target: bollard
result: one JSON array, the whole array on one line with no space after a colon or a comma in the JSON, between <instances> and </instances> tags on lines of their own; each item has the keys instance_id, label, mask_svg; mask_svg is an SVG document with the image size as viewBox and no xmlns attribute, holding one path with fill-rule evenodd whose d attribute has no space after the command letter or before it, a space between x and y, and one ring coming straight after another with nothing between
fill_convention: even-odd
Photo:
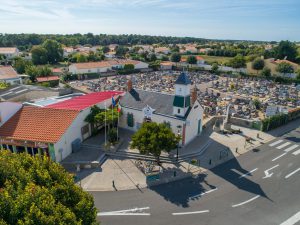
<instances>
[{"instance_id":1,"label":"bollard","mask_svg":"<svg viewBox=\"0 0 300 225\"><path fill-rule=\"evenodd\" d=\"M177 174L177 173L175 170L173 174L175 178Z\"/></svg>"},{"instance_id":2,"label":"bollard","mask_svg":"<svg viewBox=\"0 0 300 225\"><path fill-rule=\"evenodd\" d=\"M236 153L238 153L238 147L236 147Z\"/></svg>"}]
</instances>

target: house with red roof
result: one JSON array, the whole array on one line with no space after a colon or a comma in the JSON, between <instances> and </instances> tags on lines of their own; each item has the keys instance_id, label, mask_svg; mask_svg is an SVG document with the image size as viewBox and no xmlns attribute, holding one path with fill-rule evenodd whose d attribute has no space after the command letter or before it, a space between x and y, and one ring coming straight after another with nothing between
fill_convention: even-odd
<instances>
[{"instance_id":1,"label":"house with red roof","mask_svg":"<svg viewBox=\"0 0 300 225\"><path fill-rule=\"evenodd\" d=\"M9 103L6 108L0 107L0 115L6 115L2 117L4 122L0 126L0 149L8 149L14 152L19 153L26 152L32 155L46 155L56 162L60 162L73 152L77 151L84 140L91 136L91 124L85 122L85 118L89 115L91 107L95 105L101 108L110 107L112 103L112 96L117 101L123 92L115 91L108 91L104 92L98 92L80 96L43 107L31 106L25 106L21 107L17 105L12 105L12 109L8 110Z\"/></svg>"}]
</instances>

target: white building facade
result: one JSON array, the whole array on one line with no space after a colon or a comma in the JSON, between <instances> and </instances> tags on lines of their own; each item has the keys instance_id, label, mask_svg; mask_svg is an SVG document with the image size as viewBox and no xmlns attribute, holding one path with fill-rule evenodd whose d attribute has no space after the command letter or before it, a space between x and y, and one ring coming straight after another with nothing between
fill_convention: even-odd
<instances>
[{"instance_id":1,"label":"white building facade","mask_svg":"<svg viewBox=\"0 0 300 225\"><path fill-rule=\"evenodd\" d=\"M182 136L181 145L185 145L191 142L195 138L202 133L203 113L203 109L198 100L197 99L197 93L195 89L191 92L191 83L186 74L182 73L177 80L175 84L175 95L164 94L160 93L133 89L131 80L128 84L128 92L120 100L120 105L122 109L122 115L120 119L119 126L128 130L137 131L141 127L142 123L147 122L166 123L172 130L175 134L179 134Z\"/></svg>"}]
</instances>

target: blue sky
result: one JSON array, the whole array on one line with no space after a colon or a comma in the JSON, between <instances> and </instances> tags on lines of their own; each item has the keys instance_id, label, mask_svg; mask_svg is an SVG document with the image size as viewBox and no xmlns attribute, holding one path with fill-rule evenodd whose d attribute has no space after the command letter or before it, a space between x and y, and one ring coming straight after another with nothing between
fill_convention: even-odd
<instances>
[{"instance_id":1,"label":"blue sky","mask_svg":"<svg viewBox=\"0 0 300 225\"><path fill-rule=\"evenodd\" d=\"M134 34L164 35L179 36L188 36L219 39L270 40L283 40L300 41L300 0L184 0L80 0L0 0L0 33L85 33Z\"/></svg>"}]
</instances>

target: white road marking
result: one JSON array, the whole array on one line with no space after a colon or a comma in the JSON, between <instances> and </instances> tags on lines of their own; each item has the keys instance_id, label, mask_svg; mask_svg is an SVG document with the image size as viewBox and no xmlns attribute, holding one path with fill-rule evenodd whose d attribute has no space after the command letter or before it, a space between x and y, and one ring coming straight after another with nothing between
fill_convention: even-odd
<instances>
[{"instance_id":1,"label":"white road marking","mask_svg":"<svg viewBox=\"0 0 300 225\"><path fill-rule=\"evenodd\" d=\"M17 94L27 91L29 89L25 89L21 90L14 93Z\"/></svg>"},{"instance_id":2,"label":"white road marking","mask_svg":"<svg viewBox=\"0 0 300 225\"><path fill-rule=\"evenodd\" d=\"M218 188L213 188L215 189L212 189L208 191L203 192L197 195L190 197L189 198L189 199L193 199L204 195L212 192L218 190Z\"/></svg>"},{"instance_id":3,"label":"white road marking","mask_svg":"<svg viewBox=\"0 0 300 225\"><path fill-rule=\"evenodd\" d=\"M296 156L296 155L300 154L300 150L298 150L292 153L292 154Z\"/></svg>"},{"instance_id":4,"label":"white road marking","mask_svg":"<svg viewBox=\"0 0 300 225\"><path fill-rule=\"evenodd\" d=\"M21 87L17 87L10 89L10 91L12 91L20 88Z\"/></svg>"},{"instance_id":5,"label":"white road marking","mask_svg":"<svg viewBox=\"0 0 300 225\"><path fill-rule=\"evenodd\" d=\"M187 212L183 212L177 213L172 213L172 215L187 215L196 214L207 213L210 211L208 210L204 210L202 211Z\"/></svg>"},{"instance_id":6,"label":"white road marking","mask_svg":"<svg viewBox=\"0 0 300 225\"><path fill-rule=\"evenodd\" d=\"M272 147L274 146L282 142L283 142L283 140L279 140L271 144L268 145Z\"/></svg>"},{"instance_id":7,"label":"white road marking","mask_svg":"<svg viewBox=\"0 0 300 225\"><path fill-rule=\"evenodd\" d=\"M272 162L273 162L287 154L286 152L282 154L273 159L272 158Z\"/></svg>"},{"instance_id":8,"label":"white road marking","mask_svg":"<svg viewBox=\"0 0 300 225\"><path fill-rule=\"evenodd\" d=\"M260 195L258 195L248 200L238 204L232 205L233 209L235 207L241 206L255 200L256 199L260 197Z\"/></svg>"},{"instance_id":9,"label":"white road marking","mask_svg":"<svg viewBox=\"0 0 300 225\"><path fill-rule=\"evenodd\" d=\"M10 91L6 93L1 95L0 96L1 97L14 93L11 91Z\"/></svg>"},{"instance_id":10,"label":"white road marking","mask_svg":"<svg viewBox=\"0 0 300 225\"><path fill-rule=\"evenodd\" d=\"M300 211L294 215L287 220L280 224L281 225L293 225L297 223L299 220L300 222Z\"/></svg>"},{"instance_id":11,"label":"white road marking","mask_svg":"<svg viewBox=\"0 0 300 225\"><path fill-rule=\"evenodd\" d=\"M97 213L97 216L149 216L152 214L143 212L145 210L147 210L151 208L149 207L144 207L142 208L136 208L124 210L116 211L107 212L103 212Z\"/></svg>"},{"instance_id":12,"label":"white road marking","mask_svg":"<svg viewBox=\"0 0 300 225\"><path fill-rule=\"evenodd\" d=\"M273 174L274 173L269 173L269 171L279 166L279 164L278 164L274 166L273 167L268 169L264 171L265 175L265 177L263 177L263 179L268 178L270 178Z\"/></svg>"},{"instance_id":13,"label":"white road marking","mask_svg":"<svg viewBox=\"0 0 300 225\"><path fill-rule=\"evenodd\" d=\"M259 168L256 168L240 176L239 178L241 178L245 177L254 172Z\"/></svg>"},{"instance_id":14,"label":"white road marking","mask_svg":"<svg viewBox=\"0 0 300 225\"><path fill-rule=\"evenodd\" d=\"M300 145L294 145L292 146L291 146L283 151L287 152L292 151L293 150L299 146Z\"/></svg>"},{"instance_id":15,"label":"white road marking","mask_svg":"<svg viewBox=\"0 0 300 225\"><path fill-rule=\"evenodd\" d=\"M289 145L290 143L291 142L287 142L283 144L275 148L280 149L281 149Z\"/></svg>"},{"instance_id":16,"label":"white road marking","mask_svg":"<svg viewBox=\"0 0 300 225\"><path fill-rule=\"evenodd\" d=\"M299 168L294 171L285 176L285 179L287 179L299 171L300 171L300 168Z\"/></svg>"}]
</instances>

